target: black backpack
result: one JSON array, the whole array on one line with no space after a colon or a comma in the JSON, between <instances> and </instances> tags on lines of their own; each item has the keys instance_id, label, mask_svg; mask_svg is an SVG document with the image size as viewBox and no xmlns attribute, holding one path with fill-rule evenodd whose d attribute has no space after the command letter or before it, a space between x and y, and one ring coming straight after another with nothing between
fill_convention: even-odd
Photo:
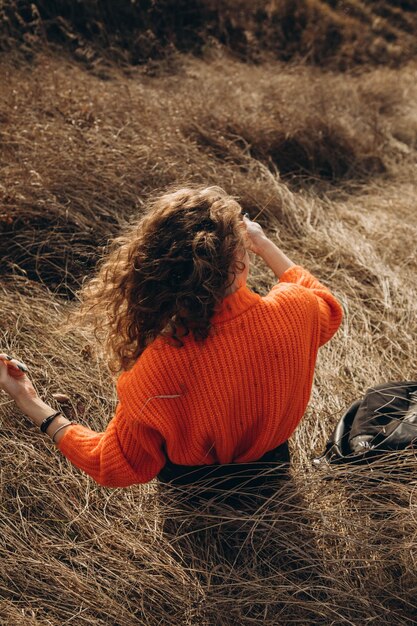
<instances>
[{"instance_id":1,"label":"black backpack","mask_svg":"<svg viewBox=\"0 0 417 626\"><path fill-rule=\"evenodd\" d=\"M325 463L337 464L350 462L361 463L367 463L389 452L396 450L403 450L410 447L417 447L417 381L401 381L383 383L368 389L362 398L353 402L339 421L328 441L324 453L312 461L314 465L319 466Z\"/></svg>"}]
</instances>

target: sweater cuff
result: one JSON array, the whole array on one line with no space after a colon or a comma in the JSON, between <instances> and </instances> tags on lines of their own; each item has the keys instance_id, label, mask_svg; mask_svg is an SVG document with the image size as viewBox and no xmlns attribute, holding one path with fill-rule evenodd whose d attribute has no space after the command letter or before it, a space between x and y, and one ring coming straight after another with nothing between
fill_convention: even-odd
<instances>
[{"instance_id":1,"label":"sweater cuff","mask_svg":"<svg viewBox=\"0 0 417 626\"><path fill-rule=\"evenodd\" d=\"M297 279L306 274L307 270L300 265L294 265L286 269L279 279L279 282L297 282Z\"/></svg>"},{"instance_id":2,"label":"sweater cuff","mask_svg":"<svg viewBox=\"0 0 417 626\"><path fill-rule=\"evenodd\" d=\"M59 442L55 444L57 448L61 451L64 456L69 457L76 446L76 443L73 438L74 434L78 435L77 440L80 435L86 435L95 436L103 434L99 433L81 424L72 424L66 428L64 433L62 437Z\"/></svg>"}]
</instances>

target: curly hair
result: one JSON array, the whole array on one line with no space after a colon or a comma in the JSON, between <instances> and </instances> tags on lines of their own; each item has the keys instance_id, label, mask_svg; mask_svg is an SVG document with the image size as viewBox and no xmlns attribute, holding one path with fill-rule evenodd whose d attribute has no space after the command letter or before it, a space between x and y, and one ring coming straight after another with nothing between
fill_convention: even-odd
<instances>
[{"instance_id":1,"label":"curly hair","mask_svg":"<svg viewBox=\"0 0 417 626\"><path fill-rule=\"evenodd\" d=\"M108 252L98 263L96 273L76 294L81 303L73 314L71 325L85 327L86 323L93 328L95 338L101 348L110 371L115 374L128 369L158 335L177 347L185 345L180 338L192 332L195 341L202 341L208 337L212 328L211 319L235 278L237 269L240 273L246 266L237 257L248 249L247 233L242 227L242 206L219 186L199 186L190 184L185 187L172 187L149 201L143 213L110 242Z\"/></svg>"}]
</instances>

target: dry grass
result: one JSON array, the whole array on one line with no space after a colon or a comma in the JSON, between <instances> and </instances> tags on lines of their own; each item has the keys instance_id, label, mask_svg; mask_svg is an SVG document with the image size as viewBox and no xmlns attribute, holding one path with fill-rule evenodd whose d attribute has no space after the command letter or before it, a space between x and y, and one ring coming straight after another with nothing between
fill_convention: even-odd
<instances>
[{"instance_id":1,"label":"dry grass","mask_svg":"<svg viewBox=\"0 0 417 626\"><path fill-rule=\"evenodd\" d=\"M119 0L115 2L88 0L77 2L70 0L1 0L0 5L0 49L10 50L17 44L29 60L36 49L51 45L64 45L74 58L100 75L106 75L106 59L115 59L122 64L149 64L149 60L170 59L173 51L190 52L202 56L219 48L244 62L260 63L266 60L298 60L342 70L364 64L397 66L415 57L417 50L415 34L417 27L417 8L413 0L272 0L171 0Z\"/></svg>"},{"instance_id":2,"label":"dry grass","mask_svg":"<svg viewBox=\"0 0 417 626\"><path fill-rule=\"evenodd\" d=\"M253 513L243 514L225 507L189 512L181 501L158 497L154 484L115 490L100 487L74 467L3 397L0 412L1 503L0 514L0 622L5 625L105 625L162 624L196 626L414 624L417 607L415 567L416 545L415 455L409 452L372 466L313 470L310 459L323 448L327 436L345 407L369 386L385 380L415 378L417 361L416 238L415 163L417 139L415 64L397 71L382 68L358 75L326 73L316 69L270 63L256 67L218 58L202 62L186 56L177 58L176 73L152 77L138 69L127 76L111 65L105 82L63 57L37 55L31 67L3 60L0 99L1 170L0 241L0 347L27 362L40 394L50 402L53 393L66 392L72 399L67 411L98 431L105 428L117 401L112 383L85 330L59 339L49 333L71 305L72 294L123 222L139 211L147 195L171 182L188 180L219 184L232 193L296 262L303 264L330 285L345 307L345 322L334 339L320 351L311 405L291 442L294 462L291 481ZM274 282L273 274L254 257L249 285L263 295Z\"/></svg>"}]
</instances>

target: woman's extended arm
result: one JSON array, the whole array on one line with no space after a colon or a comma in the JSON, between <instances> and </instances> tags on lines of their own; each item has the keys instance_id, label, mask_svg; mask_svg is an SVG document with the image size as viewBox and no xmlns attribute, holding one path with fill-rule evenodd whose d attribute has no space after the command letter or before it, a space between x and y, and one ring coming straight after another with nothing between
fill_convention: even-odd
<instances>
[{"instance_id":1,"label":"woman's extended arm","mask_svg":"<svg viewBox=\"0 0 417 626\"><path fill-rule=\"evenodd\" d=\"M166 461L163 449L163 442L161 434L149 425L135 421L119 402L116 408L115 414L108 424L104 432L97 432L81 424L73 424L64 416L56 417L45 432L51 437L58 428L65 425L57 434L55 443L61 452L77 467L82 470L103 486L116 487L124 487L134 484L147 482L156 476ZM13 399L18 407L35 425L40 426L43 420L54 413L55 409L40 398L27 375L17 368L15 359L6 363L6 355L0 353L0 388Z\"/></svg>"},{"instance_id":2,"label":"woman's extended arm","mask_svg":"<svg viewBox=\"0 0 417 626\"><path fill-rule=\"evenodd\" d=\"M96 432L80 424L70 426L64 430L65 434L57 447L71 463L91 476L95 481L104 486L115 487L124 487L134 484L148 482L154 478L166 462L166 458L163 449L163 439L160 433L149 425L134 420L126 413L123 405L119 402L116 407L115 414L108 424L104 432Z\"/></svg>"}]
</instances>

